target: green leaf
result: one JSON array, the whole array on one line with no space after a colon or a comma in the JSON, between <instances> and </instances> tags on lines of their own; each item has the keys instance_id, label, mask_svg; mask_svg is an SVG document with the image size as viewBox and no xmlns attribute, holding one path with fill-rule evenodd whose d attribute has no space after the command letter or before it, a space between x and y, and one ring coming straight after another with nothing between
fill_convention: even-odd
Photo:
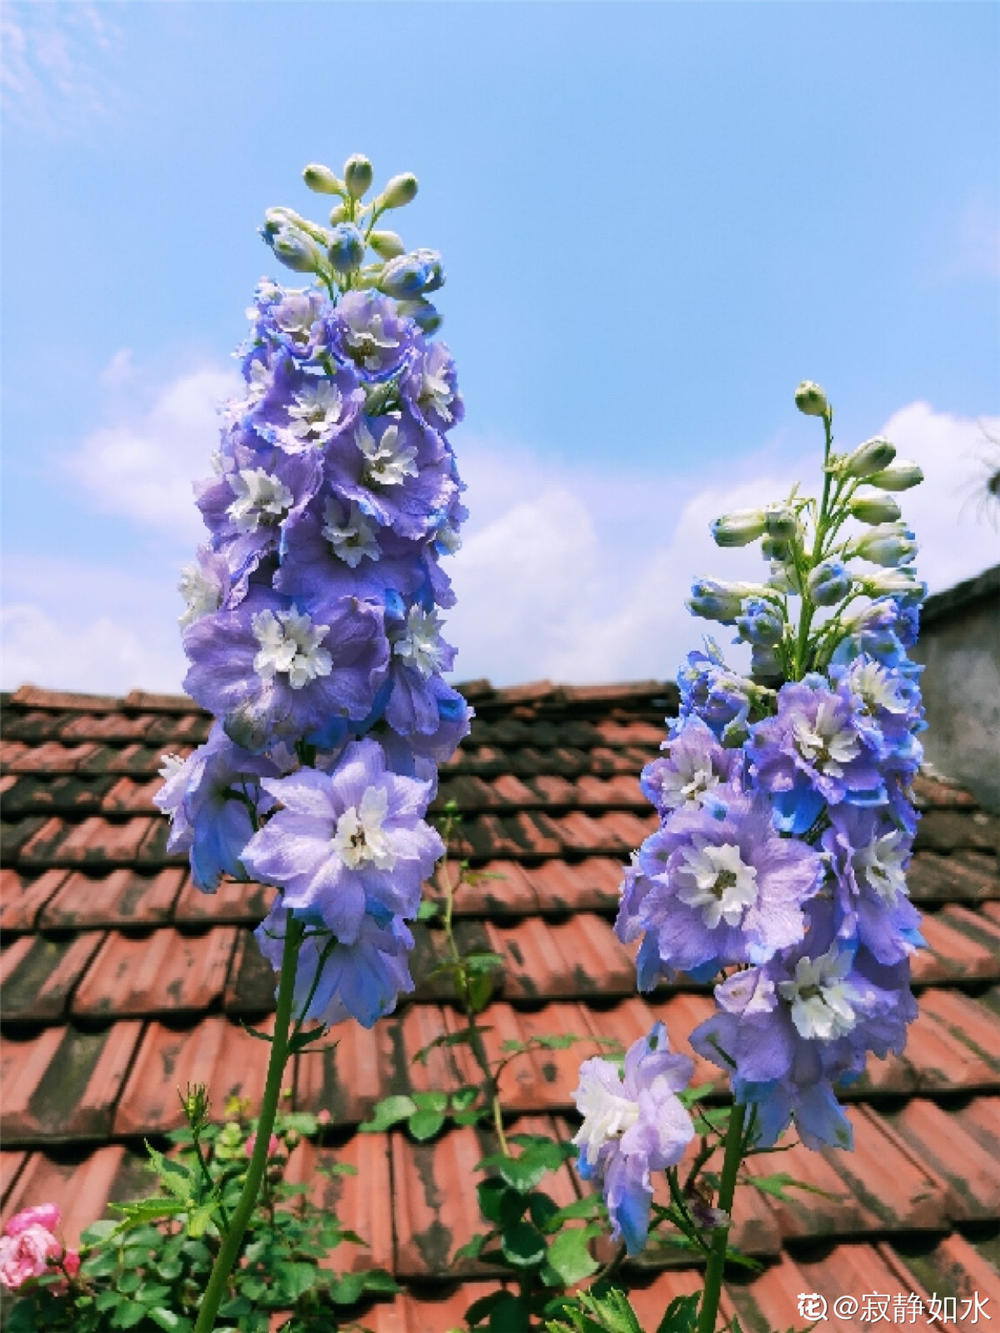
<instances>
[{"instance_id":1,"label":"green leaf","mask_svg":"<svg viewBox=\"0 0 1000 1333\"><path fill-rule=\"evenodd\" d=\"M249 1025L249 1024L241 1020L240 1025L247 1034L264 1042L271 1044L273 1040L272 1036Z\"/></svg>"},{"instance_id":2,"label":"green leaf","mask_svg":"<svg viewBox=\"0 0 1000 1333\"><path fill-rule=\"evenodd\" d=\"M407 1124L410 1134L420 1142L432 1138L441 1129L445 1122L445 1115L429 1109L417 1111L409 1117Z\"/></svg>"},{"instance_id":3,"label":"green leaf","mask_svg":"<svg viewBox=\"0 0 1000 1333\"><path fill-rule=\"evenodd\" d=\"M130 1294L136 1291L142 1282L142 1274L136 1268L127 1268L122 1273L117 1283L118 1291L125 1294Z\"/></svg>"},{"instance_id":4,"label":"green leaf","mask_svg":"<svg viewBox=\"0 0 1000 1333\"><path fill-rule=\"evenodd\" d=\"M302 1262L286 1262L281 1265L276 1274L276 1285L293 1303L316 1284L320 1272L315 1264Z\"/></svg>"},{"instance_id":5,"label":"green leaf","mask_svg":"<svg viewBox=\"0 0 1000 1333\"><path fill-rule=\"evenodd\" d=\"M603 1202L601 1196L596 1193L576 1200L572 1203L560 1209L550 1220L549 1224L551 1228L561 1225L564 1221L600 1216L604 1210Z\"/></svg>"},{"instance_id":6,"label":"green leaf","mask_svg":"<svg viewBox=\"0 0 1000 1333\"><path fill-rule=\"evenodd\" d=\"M457 1032L440 1035L415 1053L412 1060L425 1064L431 1051L439 1047L452 1047L457 1045L472 1044L477 1036L491 1032L493 1028L485 1026L475 1025L471 1029L467 1027Z\"/></svg>"},{"instance_id":7,"label":"green leaf","mask_svg":"<svg viewBox=\"0 0 1000 1333\"><path fill-rule=\"evenodd\" d=\"M161 1328L171 1333L185 1333L194 1327L190 1321L174 1313L169 1309L163 1306L157 1306L148 1310L148 1317Z\"/></svg>"},{"instance_id":8,"label":"green leaf","mask_svg":"<svg viewBox=\"0 0 1000 1333\"><path fill-rule=\"evenodd\" d=\"M88 1246L99 1244L107 1239L115 1230L118 1224L110 1219L103 1219L91 1224L81 1232L80 1239L82 1244Z\"/></svg>"},{"instance_id":9,"label":"green leaf","mask_svg":"<svg viewBox=\"0 0 1000 1333\"><path fill-rule=\"evenodd\" d=\"M364 1286L365 1291L379 1293L393 1294L402 1290L393 1275L383 1269L378 1268L363 1272Z\"/></svg>"},{"instance_id":10,"label":"green leaf","mask_svg":"<svg viewBox=\"0 0 1000 1333\"><path fill-rule=\"evenodd\" d=\"M814 1193L830 1200L837 1201L842 1197L818 1187L798 1180L787 1172L783 1172L765 1176L756 1176L748 1174L741 1177L741 1182L749 1184L760 1191L783 1200L788 1199L787 1190L794 1189Z\"/></svg>"},{"instance_id":11,"label":"green leaf","mask_svg":"<svg viewBox=\"0 0 1000 1333\"><path fill-rule=\"evenodd\" d=\"M490 1313L495 1306L505 1298L509 1297L510 1293L498 1290L476 1300L467 1308L465 1316L466 1322L471 1328L477 1324Z\"/></svg>"},{"instance_id":12,"label":"green leaf","mask_svg":"<svg viewBox=\"0 0 1000 1333\"><path fill-rule=\"evenodd\" d=\"M554 1200L547 1194L540 1192L534 1192L528 1196L527 1202L532 1221L543 1231L548 1231L553 1218L558 1216L559 1210Z\"/></svg>"},{"instance_id":13,"label":"green leaf","mask_svg":"<svg viewBox=\"0 0 1000 1333\"><path fill-rule=\"evenodd\" d=\"M359 1130L366 1132L384 1131L412 1115L417 1109L415 1102L407 1095L391 1095L375 1105L371 1119L359 1125Z\"/></svg>"},{"instance_id":14,"label":"green leaf","mask_svg":"<svg viewBox=\"0 0 1000 1333\"><path fill-rule=\"evenodd\" d=\"M323 1027L318 1027L308 1032L301 1031L293 1035L289 1043L289 1052L294 1054L301 1051L327 1035L327 1029ZM333 1043L328 1049L333 1051L338 1043Z\"/></svg>"},{"instance_id":15,"label":"green leaf","mask_svg":"<svg viewBox=\"0 0 1000 1333\"><path fill-rule=\"evenodd\" d=\"M473 1085L464 1085L451 1094L451 1104L454 1110L462 1111L472 1106L479 1096L479 1089Z\"/></svg>"},{"instance_id":16,"label":"green leaf","mask_svg":"<svg viewBox=\"0 0 1000 1333\"><path fill-rule=\"evenodd\" d=\"M331 1282L329 1292L331 1298L336 1304L349 1305L354 1304L361 1296L365 1290L364 1273L351 1273L345 1274Z\"/></svg>"},{"instance_id":17,"label":"green leaf","mask_svg":"<svg viewBox=\"0 0 1000 1333\"><path fill-rule=\"evenodd\" d=\"M656 1333L695 1333L697 1326L698 1312L700 1301L700 1293L676 1297L668 1306L663 1319L657 1327Z\"/></svg>"},{"instance_id":18,"label":"green leaf","mask_svg":"<svg viewBox=\"0 0 1000 1333\"><path fill-rule=\"evenodd\" d=\"M473 1013L480 1013L489 1002L493 991L493 982L492 975L487 973L481 973L469 978L467 988L469 1005Z\"/></svg>"},{"instance_id":19,"label":"green leaf","mask_svg":"<svg viewBox=\"0 0 1000 1333\"><path fill-rule=\"evenodd\" d=\"M463 1259L475 1260L479 1258L485 1244L490 1237L483 1234L477 1234L457 1250L454 1257L456 1261Z\"/></svg>"},{"instance_id":20,"label":"green leaf","mask_svg":"<svg viewBox=\"0 0 1000 1333\"><path fill-rule=\"evenodd\" d=\"M103 1312L108 1310L115 1306L120 1302L121 1298L119 1291L117 1290L105 1290L98 1293L95 1304L97 1310Z\"/></svg>"},{"instance_id":21,"label":"green leaf","mask_svg":"<svg viewBox=\"0 0 1000 1333\"><path fill-rule=\"evenodd\" d=\"M217 1206L213 1200L191 1210L186 1226L187 1235L193 1239L200 1239L204 1234L212 1220Z\"/></svg>"},{"instance_id":22,"label":"green leaf","mask_svg":"<svg viewBox=\"0 0 1000 1333\"><path fill-rule=\"evenodd\" d=\"M488 1327L491 1333L524 1333L530 1327L529 1316L521 1301L508 1292L501 1292L501 1298L490 1311Z\"/></svg>"},{"instance_id":23,"label":"green leaf","mask_svg":"<svg viewBox=\"0 0 1000 1333\"><path fill-rule=\"evenodd\" d=\"M435 900L428 898L424 898L420 903L418 910L417 917L417 921L427 921L432 919L440 913L441 909L440 904Z\"/></svg>"},{"instance_id":24,"label":"green leaf","mask_svg":"<svg viewBox=\"0 0 1000 1333\"><path fill-rule=\"evenodd\" d=\"M413 1093L413 1100L418 1110L432 1110L439 1113L446 1112L448 1104L448 1094L440 1091L428 1091Z\"/></svg>"},{"instance_id":25,"label":"green leaf","mask_svg":"<svg viewBox=\"0 0 1000 1333\"><path fill-rule=\"evenodd\" d=\"M588 1251L588 1241L598 1228L583 1227L564 1229L553 1238L548 1247L547 1266L552 1269L564 1286L569 1287L592 1275L599 1267Z\"/></svg>"},{"instance_id":26,"label":"green leaf","mask_svg":"<svg viewBox=\"0 0 1000 1333\"><path fill-rule=\"evenodd\" d=\"M481 1211L488 1220L502 1227L511 1225L519 1220L523 1214L526 1203L524 1196L518 1191L509 1187L499 1177L492 1177L477 1185L477 1194Z\"/></svg>"},{"instance_id":27,"label":"green leaf","mask_svg":"<svg viewBox=\"0 0 1000 1333\"><path fill-rule=\"evenodd\" d=\"M517 1221L503 1230L500 1238L503 1255L515 1267L534 1267L544 1260L547 1249L547 1241L537 1228L525 1221Z\"/></svg>"},{"instance_id":28,"label":"green leaf","mask_svg":"<svg viewBox=\"0 0 1000 1333\"><path fill-rule=\"evenodd\" d=\"M120 1303L111 1318L111 1324L113 1328L124 1329L133 1328L145 1318L147 1313L146 1307L138 1302L129 1301Z\"/></svg>"},{"instance_id":29,"label":"green leaf","mask_svg":"<svg viewBox=\"0 0 1000 1333\"><path fill-rule=\"evenodd\" d=\"M470 975L493 971L504 967L504 958L495 952L484 951L480 952L472 952L464 955L462 962L466 970Z\"/></svg>"}]
</instances>

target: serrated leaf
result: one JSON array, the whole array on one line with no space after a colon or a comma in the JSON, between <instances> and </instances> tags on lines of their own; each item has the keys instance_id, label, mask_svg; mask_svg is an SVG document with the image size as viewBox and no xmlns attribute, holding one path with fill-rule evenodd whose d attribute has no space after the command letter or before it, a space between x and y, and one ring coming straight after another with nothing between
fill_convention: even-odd
<instances>
[{"instance_id":1,"label":"serrated leaf","mask_svg":"<svg viewBox=\"0 0 1000 1333\"><path fill-rule=\"evenodd\" d=\"M282 1263L275 1274L275 1286L294 1303L315 1285L319 1274L318 1268L315 1264L297 1261Z\"/></svg>"},{"instance_id":2,"label":"serrated leaf","mask_svg":"<svg viewBox=\"0 0 1000 1333\"><path fill-rule=\"evenodd\" d=\"M478 1014L484 1009L491 999L494 984L492 974L483 972L469 978L467 985L468 1002L472 1012Z\"/></svg>"},{"instance_id":3,"label":"serrated leaf","mask_svg":"<svg viewBox=\"0 0 1000 1333\"><path fill-rule=\"evenodd\" d=\"M161 1328L170 1333L188 1333L193 1327L191 1321L176 1314L166 1307L157 1306L148 1310L148 1317Z\"/></svg>"},{"instance_id":4,"label":"serrated leaf","mask_svg":"<svg viewBox=\"0 0 1000 1333\"><path fill-rule=\"evenodd\" d=\"M444 1125L446 1117L441 1113L430 1110L418 1110L407 1120L407 1127L411 1135L419 1141L425 1141L435 1136Z\"/></svg>"},{"instance_id":5,"label":"serrated leaf","mask_svg":"<svg viewBox=\"0 0 1000 1333\"><path fill-rule=\"evenodd\" d=\"M411 1116L417 1109L415 1102L407 1095L392 1095L377 1103L373 1110L371 1119L359 1125L359 1130L363 1132L376 1132L386 1130Z\"/></svg>"},{"instance_id":6,"label":"serrated leaf","mask_svg":"<svg viewBox=\"0 0 1000 1333\"><path fill-rule=\"evenodd\" d=\"M383 1269L371 1269L363 1272L364 1288L366 1292L393 1294L402 1289L392 1274Z\"/></svg>"},{"instance_id":7,"label":"serrated leaf","mask_svg":"<svg viewBox=\"0 0 1000 1333\"><path fill-rule=\"evenodd\" d=\"M698 1313L701 1296L697 1293L690 1295L677 1297L669 1304L662 1320L656 1329L656 1333L694 1333L697 1327Z\"/></svg>"},{"instance_id":8,"label":"serrated leaf","mask_svg":"<svg viewBox=\"0 0 1000 1333\"><path fill-rule=\"evenodd\" d=\"M146 1307L139 1302L127 1301L119 1304L111 1318L112 1328L121 1329L133 1328L145 1318L147 1313Z\"/></svg>"},{"instance_id":9,"label":"serrated leaf","mask_svg":"<svg viewBox=\"0 0 1000 1333\"><path fill-rule=\"evenodd\" d=\"M486 951L471 952L463 956L462 963L466 971L470 974L476 974L493 971L504 967L504 960L502 956L494 952Z\"/></svg>"},{"instance_id":10,"label":"serrated leaf","mask_svg":"<svg viewBox=\"0 0 1000 1333\"><path fill-rule=\"evenodd\" d=\"M548 1244L547 1265L556 1273L563 1284L568 1287L573 1285L596 1272L599 1266L589 1253L588 1243L598 1228L583 1227L562 1229Z\"/></svg>"},{"instance_id":11,"label":"serrated leaf","mask_svg":"<svg viewBox=\"0 0 1000 1333\"><path fill-rule=\"evenodd\" d=\"M510 1293L498 1290L476 1300L467 1308L465 1316L467 1324L471 1327L480 1322L504 1297L509 1297Z\"/></svg>"},{"instance_id":12,"label":"serrated leaf","mask_svg":"<svg viewBox=\"0 0 1000 1333\"><path fill-rule=\"evenodd\" d=\"M522 1220L505 1227L500 1236L501 1249L504 1256L514 1267L533 1267L544 1261L548 1245L546 1239L533 1224Z\"/></svg>"},{"instance_id":13,"label":"serrated leaf","mask_svg":"<svg viewBox=\"0 0 1000 1333\"><path fill-rule=\"evenodd\" d=\"M550 1220L550 1226L560 1226L564 1221L601 1216L604 1210L603 1202L600 1195L594 1194L576 1200L560 1209Z\"/></svg>"},{"instance_id":14,"label":"serrated leaf","mask_svg":"<svg viewBox=\"0 0 1000 1333\"><path fill-rule=\"evenodd\" d=\"M479 1258L483 1249L489 1237L483 1234L477 1234L455 1251L455 1260L464 1259L474 1260Z\"/></svg>"},{"instance_id":15,"label":"serrated leaf","mask_svg":"<svg viewBox=\"0 0 1000 1333\"><path fill-rule=\"evenodd\" d=\"M493 1177L477 1185L477 1195L482 1213L487 1219L502 1228L512 1225L520 1219L524 1212L526 1201L520 1192L511 1188L498 1177Z\"/></svg>"},{"instance_id":16,"label":"serrated leaf","mask_svg":"<svg viewBox=\"0 0 1000 1333\"><path fill-rule=\"evenodd\" d=\"M480 1107L469 1110L457 1112L452 1117L456 1125L462 1126L475 1124L489 1114L489 1108L484 1107Z\"/></svg>"},{"instance_id":17,"label":"serrated leaf","mask_svg":"<svg viewBox=\"0 0 1000 1333\"><path fill-rule=\"evenodd\" d=\"M418 1110L432 1110L439 1113L446 1111L448 1104L448 1094L440 1091L428 1091L424 1092L414 1092L413 1100Z\"/></svg>"},{"instance_id":18,"label":"serrated leaf","mask_svg":"<svg viewBox=\"0 0 1000 1333\"><path fill-rule=\"evenodd\" d=\"M473 1085L466 1085L451 1093L451 1104L455 1111L461 1111L471 1106L479 1096L479 1089Z\"/></svg>"}]
</instances>

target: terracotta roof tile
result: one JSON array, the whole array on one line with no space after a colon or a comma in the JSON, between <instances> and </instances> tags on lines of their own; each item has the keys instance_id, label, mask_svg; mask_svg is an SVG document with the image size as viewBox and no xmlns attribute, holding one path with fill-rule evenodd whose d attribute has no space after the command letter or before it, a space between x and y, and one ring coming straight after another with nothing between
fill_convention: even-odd
<instances>
[{"instance_id":1,"label":"terracotta roof tile","mask_svg":"<svg viewBox=\"0 0 1000 1333\"><path fill-rule=\"evenodd\" d=\"M19 862L24 867L46 867L54 862L72 866L99 865L131 865L141 860L142 841L160 830L159 823L151 818L133 818L123 822L111 822L99 816L92 816L73 826L58 818L48 819L40 830L20 849Z\"/></svg>"},{"instance_id":2,"label":"terracotta roof tile","mask_svg":"<svg viewBox=\"0 0 1000 1333\"><path fill-rule=\"evenodd\" d=\"M121 1145L110 1145L98 1149L82 1164L52 1159L40 1151L31 1153L16 1186L4 1204L2 1215L4 1221L19 1210L41 1200L56 1203L61 1213L60 1236L70 1248L79 1245L80 1233L106 1212L108 1201L120 1202L149 1192L153 1184L144 1153L129 1150Z\"/></svg>"},{"instance_id":3,"label":"terracotta roof tile","mask_svg":"<svg viewBox=\"0 0 1000 1333\"><path fill-rule=\"evenodd\" d=\"M590 914L580 914L565 923L549 924L538 918L528 918L512 926L486 923L493 950L505 958L504 995L510 998L534 999L543 996L580 996L630 993L634 988L634 968L630 957L605 920Z\"/></svg>"},{"instance_id":4,"label":"terracotta roof tile","mask_svg":"<svg viewBox=\"0 0 1000 1333\"><path fill-rule=\"evenodd\" d=\"M81 929L91 927L132 927L153 926L170 922L185 873L178 868L164 869L155 874L139 874L128 868L120 868L105 874L89 874L81 872L47 872L60 875L61 886L49 899L40 915L39 924L43 929Z\"/></svg>"},{"instance_id":5,"label":"terracotta roof tile","mask_svg":"<svg viewBox=\"0 0 1000 1333\"><path fill-rule=\"evenodd\" d=\"M6 931L28 930L34 926L43 908L55 895L66 880L67 872L63 870L49 870L37 878L30 878L5 867L0 873L0 898L2 905L0 912L0 927Z\"/></svg>"},{"instance_id":6,"label":"terracotta roof tile","mask_svg":"<svg viewBox=\"0 0 1000 1333\"><path fill-rule=\"evenodd\" d=\"M14 759L6 762L5 767L12 773L35 773L62 774L75 772L98 752L94 744L82 744L67 746L55 741L48 741L36 747L27 748Z\"/></svg>"},{"instance_id":7,"label":"terracotta roof tile","mask_svg":"<svg viewBox=\"0 0 1000 1333\"><path fill-rule=\"evenodd\" d=\"M25 935L4 951L0 963L0 983L3 987L5 1021L54 1022L64 1018L69 998L98 948L103 937L99 931L88 931L67 939Z\"/></svg>"},{"instance_id":8,"label":"terracotta roof tile","mask_svg":"<svg viewBox=\"0 0 1000 1333\"><path fill-rule=\"evenodd\" d=\"M336 1125L356 1124L367 1118L376 1101L393 1091L406 1091L408 1087L407 1067L409 1062L397 1018L379 1023L373 1030L346 1023L329 1037L318 1041L295 1059L296 1104L300 1109L312 1111L329 1110ZM397 1076L397 1086L392 1088L394 1071Z\"/></svg>"},{"instance_id":9,"label":"terracotta roof tile","mask_svg":"<svg viewBox=\"0 0 1000 1333\"><path fill-rule=\"evenodd\" d=\"M947 1182L948 1188L938 1203L939 1215L958 1221L997 1217L1000 1210L1000 1134L994 1132L990 1147L967 1128L960 1112L948 1113L930 1099L914 1098L897 1113L887 1116L891 1125L919 1159Z\"/></svg>"},{"instance_id":10,"label":"terracotta roof tile","mask_svg":"<svg viewBox=\"0 0 1000 1333\"><path fill-rule=\"evenodd\" d=\"M303 1140L290 1156L286 1179L291 1183L312 1183L309 1199L319 1209L335 1215L344 1228L355 1232L365 1241L364 1245L344 1244L328 1257L323 1266L341 1271L358 1271L375 1266L390 1269L394 1266L392 1212L385 1204L392 1197L389 1136L383 1133L357 1134L341 1148L324 1148ZM336 1167L353 1169L354 1175L331 1171Z\"/></svg>"},{"instance_id":11,"label":"terracotta roof tile","mask_svg":"<svg viewBox=\"0 0 1000 1333\"><path fill-rule=\"evenodd\" d=\"M268 912L275 893L274 887L251 883L223 880L214 894L208 894L196 888L185 871L180 871L183 886L174 906L174 919L178 925L196 925L217 922L258 924Z\"/></svg>"},{"instance_id":12,"label":"terracotta roof tile","mask_svg":"<svg viewBox=\"0 0 1000 1333\"><path fill-rule=\"evenodd\" d=\"M158 929L147 937L131 938L112 930L78 986L72 1008L76 1018L104 1018L115 1016L181 1015L211 1011L220 1005L236 941L236 929L220 925L199 936L188 937L173 929Z\"/></svg>"}]
</instances>

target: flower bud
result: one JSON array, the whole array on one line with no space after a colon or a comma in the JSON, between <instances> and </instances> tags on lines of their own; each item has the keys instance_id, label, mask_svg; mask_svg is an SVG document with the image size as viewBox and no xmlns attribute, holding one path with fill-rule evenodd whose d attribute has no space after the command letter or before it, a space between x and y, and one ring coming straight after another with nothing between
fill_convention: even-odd
<instances>
[{"instance_id":1,"label":"flower bud","mask_svg":"<svg viewBox=\"0 0 1000 1333\"><path fill-rule=\"evenodd\" d=\"M408 204L416 196L418 185L416 176L411 173L403 173L390 179L385 188L376 200L376 206L378 210L398 208Z\"/></svg>"},{"instance_id":2,"label":"flower bud","mask_svg":"<svg viewBox=\"0 0 1000 1333\"><path fill-rule=\"evenodd\" d=\"M399 300L411 301L427 292L436 290L443 285L444 277L440 254L430 250L421 250L394 258L385 265L378 285L383 292Z\"/></svg>"},{"instance_id":3,"label":"flower bud","mask_svg":"<svg viewBox=\"0 0 1000 1333\"><path fill-rule=\"evenodd\" d=\"M898 598L908 604L922 600L927 591L927 586L916 578L910 569L906 568L880 570L860 579L865 595L875 598L890 596ZM863 616L864 612L858 613Z\"/></svg>"},{"instance_id":4,"label":"flower bud","mask_svg":"<svg viewBox=\"0 0 1000 1333\"><path fill-rule=\"evenodd\" d=\"M765 590L758 584L739 582L726 582L713 579L702 579L693 583L691 597L685 602L692 614L708 619L718 620L727 624L735 623L744 599L757 596Z\"/></svg>"},{"instance_id":5,"label":"flower bud","mask_svg":"<svg viewBox=\"0 0 1000 1333\"><path fill-rule=\"evenodd\" d=\"M373 174L372 164L368 158L361 154L352 154L344 164L344 180L348 193L355 199L360 199L371 185Z\"/></svg>"},{"instance_id":6,"label":"flower bud","mask_svg":"<svg viewBox=\"0 0 1000 1333\"><path fill-rule=\"evenodd\" d=\"M312 163L306 166L303 171L303 178L308 188L314 192L328 194L342 194L345 186L326 165Z\"/></svg>"},{"instance_id":7,"label":"flower bud","mask_svg":"<svg viewBox=\"0 0 1000 1333\"><path fill-rule=\"evenodd\" d=\"M780 539L786 542L796 534L798 523L795 511L785 504L772 504L765 507L764 513L767 535L772 538Z\"/></svg>"},{"instance_id":8,"label":"flower bud","mask_svg":"<svg viewBox=\"0 0 1000 1333\"><path fill-rule=\"evenodd\" d=\"M723 547L742 546L748 544L763 535L766 525L765 512L761 509L746 509L732 512L717 519L709 526L716 544Z\"/></svg>"},{"instance_id":9,"label":"flower bud","mask_svg":"<svg viewBox=\"0 0 1000 1333\"><path fill-rule=\"evenodd\" d=\"M405 253L405 246L400 236L392 230L373 230L369 237L369 243L373 251L383 259L390 260Z\"/></svg>"},{"instance_id":10,"label":"flower bud","mask_svg":"<svg viewBox=\"0 0 1000 1333\"><path fill-rule=\"evenodd\" d=\"M887 467L895 457L895 447L888 441L881 437L874 437L860 445L843 460L843 474L859 478L867 478Z\"/></svg>"},{"instance_id":11,"label":"flower bud","mask_svg":"<svg viewBox=\"0 0 1000 1333\"><path fill-rule=\"evenodd\" d=\"M811 600L818 606L832 606L843 600L850 590L852 580L850 572L842 562L830 560L823 562L810 571L807 578L808 589Z\"/></svg>"},{"instance_id":12,"label":"flower bud","mask_svg":"<svg viewBox=\"0 0 1000 1333\"><path fill-rule=\"evenodd\" d=\"M348 222L341 222L333 228L328 253L330 262L335 271L342 274L350 272L357 268L363 260L365 249L365 241L357 227Z\"/></svg>"},{"instance_id":13,"label":"flower bud","mask_svg":"<svg viewBox=\"0 0 1000 1333\"><path fill-rule=\"evenodd\" d=\"M824 391L817 383L806 380L797 385L794 396L795 405L803 414L824 417L829 411L829 405Z\"/></svg>"},{"instance_id":14,"label":"flower bud","mask_svg":"<svg viewBox=\"0 0 1000 1333\"><path fill-rule=\"evenodd\" d=\"M924 475L921 468L915 463L907 460L897 459L893 465L867 477L870 483L885 490L897 492L911 488L923 481Z\"/></svg>"},{"instance_id":15,"label":"flower bud","mask_svg":"<svg viewBox=\"0 0 1000 1333\"><path fill-rule=\"evenodd\" d=\"M742 639L755 646L773 646L780 642L784 634L785 622L781 610L770 601L757 597L749 597L742 603L741 614L736 617L735 623Z\"/></svg>"},{"instance_id":16,"label":"flower bud","mask_svg":"<svg viewBox=\"0 0 1000 1333\"><path fill-rule=\"evenodd\" d=\"M398 313L402 316L412 319L425 334L430 335L437 331L442 322L442 317L434 305L425 299L421 298L416 300L399 302L397 306Z\"/></svg>"},{"instance_id":17,"label":"flower bud","mask_svg":"<svg viewBox=\"0 0 1000 1333\"><path fill-rule=\"evenodd\" d=\"M751 650L751 673L755 680L768 680L782 675L782 661L775 645L753 644Z\"/></svg>"},{"instance_id":18,"label":"flower bud","mask_svg":"<svg viewBox=\"0 0 1000 1333\"><path fill-rule=\"evenodd\" d=\"M851 544L852 553L861 558L886 567L892 567L913 561L917 548L913 533L907 529L903 523L889 523L877 526Z\"/></svg>"},{"instance_id":19,"label":"flower bud","mask_svg":"<svg viewBox=\"0 0 1000 1333\"><path fill-rule=\"evenodd\" d=\"M273 235L269 235L266 226L263 233L278 259L287 267L294 271L303 273L316 272L322 265L323 259L322 254L315 242L303 232L291 226L286 225L280 227Z\"/></svg>"},{"instance_id":20,"label":"flower bud","mask_svg":"<svg viewBox=\"0 0 1000 1333\"><path fill-rule=\"evenodd\" d=\"M764 558L772 561L783 562L788 561L791 557L791 549L788 541L765 535L761 542L761 551Z\"/></svg>"},{"instance_id":21,"label":"flower bud","mask_svg":"<svg viewBox=\"0 0 1000 1333\"><path fill-rule=\"evenodd\" d=\"M329 219L331 226L335 227L349 218L350 211L346 204L341 203L333 207L330 212Z\"/></svg>"},{"instance_id":22,"label":"flower bud","mask_svg":"<svg viewBox=\"0 0 1000 1333\"><path fill-rule=\"evenodd\" d=\"M856 494L850 503L849 510L852 516L865 523L876 524L898 520L901 512L898 503L887 494L875 491L864 494Z\"/></svg>"}]
</instances>

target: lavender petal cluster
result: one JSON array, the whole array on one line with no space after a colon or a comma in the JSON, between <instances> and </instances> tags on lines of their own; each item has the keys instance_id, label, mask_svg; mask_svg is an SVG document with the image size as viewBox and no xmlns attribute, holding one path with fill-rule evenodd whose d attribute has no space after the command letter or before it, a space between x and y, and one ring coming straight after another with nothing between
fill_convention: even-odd
<instances>
[{"instance_id":1,"label":"lavender petal cluster","mask_svg":"<svg viewBox=\"0 0 1000 1333\"><path fill-rule=\"evenodd\" d=\"M366 211L359 204L357 157L349 189L327 172L352 214L329 230L307 223L289 210L271 210L263 237L286 266L315 276L314 285L293 289L262 279L249 310L250 334L238 351L244 393L226 406L212 475L195 487L207 538L182 576L182 638L190 664L184 687L215 719L208 742L183 761L167 756L157 803L171 818L170 851L188 852L195 885L214 892L222 875L274 884L280 893L257 935L264 953L277 964L289 915L306 923L296 988L299 1015L330 1024L351 1015L369 1026L410 986L407 958L421 887L443 848L424 816L436 790L437 768L468 731L471 711L445 679L456 652L444 639L441 612L455 601L442 558L459 546L463 487L448 434L465 412L451 355L432 335L425 294L445 279L436 253L418 250L412 263L388 262L360 268L367 246L395 249L395 234L371 230L380 212L413 198L415 178L397 176ZM313 189L318 168L306 168Z\"/></svg>"},{"instance_id":2,"label":"lavender petal cluster","mask_svg":"<svg viewBox=\"0 0 1000 1333\"><path fill-rule=\"evenodd\" d=\"M691 1117L677 1095L689 1083L694 1066L689 1057L671 1053L664 1024L657 1023L648 1036L636 1040L625 1055L623 1070L611 1060L593 1056L581 1065L579 1085L573 1096L584 1120L573 1141L579 1149L578 1168L583 1179L600 1182L611 1218L614 1239L623 1238L630 1255L642 1250L648 1232L653 1191L651 1173L677 1164L695 1133Z\"/></svg>"}]
</instances>

